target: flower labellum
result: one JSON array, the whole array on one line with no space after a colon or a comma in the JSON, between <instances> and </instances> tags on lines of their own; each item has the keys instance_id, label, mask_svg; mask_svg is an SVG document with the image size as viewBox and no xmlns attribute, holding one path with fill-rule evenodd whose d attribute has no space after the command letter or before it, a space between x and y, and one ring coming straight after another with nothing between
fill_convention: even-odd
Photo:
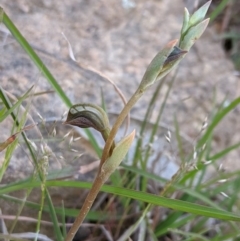
<instances>
[{"instance_id":1,"label":"flower labellum","mask_svg":"<svg viewBox=\"0 0 240 241\"><path fill-rule=\"evenodd\" d=\"M72 106L70 109L68 113L67 119L64 123L64 124L68 124L82 128L93 128L101 133L105 141L109 135L110 129L108 118L104 110L100 107L99 106L87 103L83 103L81 104L77 104Z\"/></svg>"}]
</instances>

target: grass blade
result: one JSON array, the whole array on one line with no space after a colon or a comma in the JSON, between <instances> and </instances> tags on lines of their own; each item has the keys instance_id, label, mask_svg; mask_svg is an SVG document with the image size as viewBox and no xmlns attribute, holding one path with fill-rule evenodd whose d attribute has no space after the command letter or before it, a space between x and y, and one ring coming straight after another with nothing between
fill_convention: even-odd
<instances>
[{"instance_id":1,"label":"grass blade","mask_svg":"<svg viewBox=\"0 0 240 241\"><path fill-rule=\"evenodd\" d=\"M240 104L240 97L239 97L234 100L226 107L225 107L219 112L216 115L213 119L212 123L211 123L203 136L199 141L197 145L197 148L201 147L203 144L207 142L207 141L214 129L227 114L231 111L238 105Z\"/></svg>"},{"instance_id":2,"label":"grass blade","mask_svg":"<svg viewBox=\"0 0 240 241\"><path fill-rule=\"evenodd\" d=\"M1 122L18 107L20 106L23 101L27 98L29 93L30 93L33 88L33 85L23 96L19 98L17 102L13 105L12 105L10 109L7 110L4 114L0 116L0 122ZM0 97L3 101L4 96L3 95L3 90L0 85Z\"/></svg>"},{"instance_id":3,"label":"grass blade","mask_svg":"<svg viewBox=\"0 0 240 241\"><path fill-rule=\"evenodd\" d=\"M123 188L104 185L101 190L105 192L124 197L130 198L159 206L165 207L171 209L203 216L219 219L232 221L236 221L240 222L240 216L236 215L236 214L218 209L189 202L162 197L151 194ZM75 181L47 181L46 184L47 187L58 186L65 187L90 188L92 184L90 183ZM20 190L24 188L40 187L41 182L34 181L30 183L29 182L25 182L18 184L18 183L9 187L1 187L0 194L4 194L8 192L13 191Z\"/></svg>"}]
</instances>

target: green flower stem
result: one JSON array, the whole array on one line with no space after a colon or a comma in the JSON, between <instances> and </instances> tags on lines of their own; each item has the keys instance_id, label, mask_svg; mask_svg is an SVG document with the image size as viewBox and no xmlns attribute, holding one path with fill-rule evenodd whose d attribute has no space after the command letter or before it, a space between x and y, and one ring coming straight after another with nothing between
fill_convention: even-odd
<instances>
[{"instance_id":1,"label":"green flower stem","mask_svg":"<svg viewBox=\"0 0 240 241\"><path fill-rule=\"evenodd\" d=\"M113 143L114 142L114 138L118 130L133 106L134 106L136 102L140 99L144 92L142 89L138 88L131 98L129 100L122 110L118 117L109 134L109 136L106 142L104 147L100 165L100 168L109 156L111 154L110 150Z\"/></svg>"},{"instance_id":2,"label":"green flower stem","mask_svg":"<svg viewBox=\"0 0 240 241\"><path fill-rule=\"evenodd\" d=\"M75 220L73 225L67 235L65 241L72 241L77 231L85 218L91 207L94 201L102 186L109 177L116 167L111 167L113 163L109 165L110 169L104 173L105 166L111 155L114 157L112 154L112 147L114 142L114 138L118 130L128 114L137 101L140 99L143 94L154 82L147 85L145 84L141 84L136 91L129 100L122 110L117 119L109 134L108 138L105 144L98 173L96 178L82 207L79 214ZM168 46L169 53L173 47L176 43L176 41L172 41ZM151 78L148 76L147 80L156 79L151 76ZM147 210L152 206L149 204ZM165 57L167 58L169 54ZM157 71L159 69L156 67ZM150 74L152 75L152 70Z\"/></svg>"},{"instance_id":3,"label":"green flower stem","mask_svg":"<svg viewBox=\"0 0 240 241\"><path fill-rule=\"evenodd\" d=\"M75 235L88 213L102 186L108 179L113 172L114 172L126 155L129 149L130 148L135 136L135 129L132 133L125 137L118 143L114 149L112 154L104 163L98 170L97 176L94 181L92 187L89 192L87 197L84 202L82 207L69 232L65 240L67 241L71 241Z\"/></svg>"},{"instance_id":4,"label":"green flower stem","mask_svg":"<svg viewBox=\"0 0 240 241\"><path fill-rule=\"evenodd\" d=\"M71 241L78 230L90 209L96 197L104 183L107 181L110 176L116 169L124 158L128 151L134 139L135 135L135 129L133 132L124 138L118 143L117 144L113 151L112 155L103 163L105 164L101 166L98 171L97 176L94 181L93 185L88 194L87 198L86 198L82 207L69 232L67 236L66 241Z\"/></svg>"},{"instance_id":5,"label":"green flower stem","mask_svg":"<svg viewBox=\"0 0 240 241\"><path fill-rule=\"evenodd\" d=\"M101 167L106 160L111 154L110 150L116 134L121 125L133 106L138 101L145 91L153 85L157 81L159 81L176 66L183 57L187 52L182 50L181 54L176 54L174 51L174 46L177 44L178 40L172 40L155 56L147 68L147 69L137 90L136 91L124 107L113 126L105 145L102 156L100 166Z\"/></svg>"},{"instance_id":6,"label":"green flower stem","mask_svg":"<svg viewBox=\"0 0 240 241\"><path fill-rule=\"evenodd\" d=\"M109 172L106 173L102 172L102 166L105 162L109 156L109 154L111 154L114 141L114 138L119 128L135 103L139 100L142 95L144 91L141 89L137 89L137 90L130 99L124 107L117 119L109 134L107 141L106 141L101 160L98 173L89 192L79 213L66 237L65 241L72 241L75 235L85 218L89 211L101 188L105 182L109 177L112 174Z\"/></svg>"}]
</instances>

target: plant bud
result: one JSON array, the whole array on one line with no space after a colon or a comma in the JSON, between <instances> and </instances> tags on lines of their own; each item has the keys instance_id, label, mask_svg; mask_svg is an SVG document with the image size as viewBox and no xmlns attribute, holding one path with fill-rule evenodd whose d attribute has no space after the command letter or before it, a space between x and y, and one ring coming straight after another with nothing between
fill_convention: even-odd
<instances>
[{"instance_id":1,"label":"plant bud","mask_svg":"<svg viewBox=\"0 0 240 241\"><path fill-rule=\"evenodd\" d=\"M101 171L104 175L105 179L109 179L108 178L116 169L120 164L126 155L130 148L135 136L135 130L133 130L132 133L125 137L118 143L116 145L114 149L113 150L112 154L103 164L101 168Z\"/></svg>"},{"instance_id":2,"label":"plant bud","mask_svg":"<svg viewBox=\"0 0 240 241\"><path fill-rule=\"evenodd\" d=\"M140 84L139 89L141 89L141 91L144 91L158 80L160 79L168 73L169 73L172 68L180 61L187 52L188 51L184 51L179 48L175 46L178 41L179 40L173 40L166 45L153 59L147 68L147 69Z\"/></svg>"},{"instance_id":3,"label":"plant bud","mask_svg":"<svg viewBox=\"0 0 240 241\"><path fill-rule=\"evenodd\" d=\"M188 51L190 49L197 39L199 39L202 34L208 25L209 19L204 19L208 9L211 3L211 1L209 1L196 11L190 16L188 11L189 10L185 9L183 23L181 32L180 45L181 49L187 50Z\"/></svg>"}]
</instances>

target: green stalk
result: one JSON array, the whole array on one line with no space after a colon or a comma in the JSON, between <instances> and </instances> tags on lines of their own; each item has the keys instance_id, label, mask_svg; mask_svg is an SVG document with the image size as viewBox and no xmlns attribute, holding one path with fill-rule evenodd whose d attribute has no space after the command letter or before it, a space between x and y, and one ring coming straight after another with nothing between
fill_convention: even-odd
<instances>
[{"instance_id":1,"label":"green stalk","mask_svg":"<svg viewBox=\"0 0 240 241\"><path fill-rule=\"evenodd\" d=\"M138 88L136 91L124 107L118 117L110 132L109 136L104 146L100 167L108 157L109 153L110 150L116 134L121 125L130 111L131 109L134 105L140 98L142 96L143 92L142 90Z\"/></svg>"}]
</instances>

